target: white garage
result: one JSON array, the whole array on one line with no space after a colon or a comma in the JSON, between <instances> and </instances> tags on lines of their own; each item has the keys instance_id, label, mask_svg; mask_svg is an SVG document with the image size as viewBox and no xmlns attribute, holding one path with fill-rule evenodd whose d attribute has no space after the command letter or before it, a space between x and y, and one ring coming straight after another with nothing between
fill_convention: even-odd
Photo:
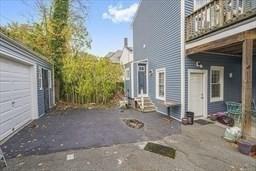
<instances>
[{"instance_id":1,"label":"white garage","mask_svg":"<svg viewBox=\"0 0 256 171\"><path fill-rule=\"evenodd\" d=\"M1 135L0 139L2 139L10 134L15 130L16 130L32 119L32 97L31 92L32 94L31 77L31 66L30 66L9 60L0 57L0 135Z\"/></svg>"},{"instance_id":2,"label":"white garage","mask_svg":"<svg viewBox=\"0 0 256 171\"><path fill-rule=\"evenodd\" d=\"M52 70L52 65L47 60L47 59L32 51L28 49L24 46L1 33L0 34L0 142L15 133L21 128L34 119L36 119L45 114L54 103L54 98L52 86L52 76L50 75ZM42 77L43 72L47 71L48 75ZM42 84L46 82L48 84Z\"/></svg>"}]
</instances>

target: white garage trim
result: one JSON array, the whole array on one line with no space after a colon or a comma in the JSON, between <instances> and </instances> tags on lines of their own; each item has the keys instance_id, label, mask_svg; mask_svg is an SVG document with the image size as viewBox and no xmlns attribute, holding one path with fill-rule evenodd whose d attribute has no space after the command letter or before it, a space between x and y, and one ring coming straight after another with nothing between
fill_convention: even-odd
<instances>
[{"instance_id":1,"label":"white garage trim","mask_svg":"<svg viewBox=\"0 0 256 171\"><path fill-rule=\"evenodd\" d=\"M0 135L0 141L3 139L7 139L13 135L19 130L24 127L27 123L31 122L33 119L37 119L39 117L38 112L38 102L37 83L37 70L36 63L31 61L25 60L21 60L20 58L16 57L15 56L1 51L0 53L1 57L0 58L22 64L27 66L31 75L30 76L30 81L31 79L30 85L31 105L31 115L29 118L31 119L27 120L27 119L21 122L18 127L14 131L10 133L9 131L4 134L5 135Z\"/></svg>"}]
</instances>

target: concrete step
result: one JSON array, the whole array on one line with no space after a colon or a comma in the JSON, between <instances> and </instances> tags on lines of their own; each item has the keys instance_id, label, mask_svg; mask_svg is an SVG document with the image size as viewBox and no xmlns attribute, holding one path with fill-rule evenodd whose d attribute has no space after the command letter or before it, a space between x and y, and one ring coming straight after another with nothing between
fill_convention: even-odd
<instances>
[{"instance_id":1,"label":"concrete step","mask_svg":"<svg viewBox=\"0 0 256 171\"><path fill-rule=\"evenodd\" d=\"M149 97L143 97L144 103L144 109L141 109L142 104L142 102L141 97L135 97L135 102L136 100L138 104L141 111L146 113L148 112L152 112L156 111L156 107L155 106Z\"/></svg>"},{"instance_id":2,"label":"concrete step","mask_svg":"<svg viewBox=\"0 0 256 171\"><path fill-rule=\"evenodd\" d=\"M154 105L152 102L144 102L144 106L147 106ZM137 103L140 105L143 103L139 102Z\"/></svg>"},{"instance_id":3,"label":"concrete step","mask_svg":"<svg viewBox=\"0 0 256 171\"><path fill-rule=\"evenodd\" d=\"M155 112L157 110L154 108L144 108L144 110L142 112L146 113L151 112Z\"/></svg>"},{"instance_id":4,"label":"concrete step","mask_svg":"<svg viewBox=\"0 0 256 171\"><path fill-rule=\"evenodd\" d=\"M134 97L135 101L141 101L141 97L135 97L135 99ZM147 100L151 101L152 100L148 97L144 97L144 101L148 101Z\"/></svg>"}]
</instances>

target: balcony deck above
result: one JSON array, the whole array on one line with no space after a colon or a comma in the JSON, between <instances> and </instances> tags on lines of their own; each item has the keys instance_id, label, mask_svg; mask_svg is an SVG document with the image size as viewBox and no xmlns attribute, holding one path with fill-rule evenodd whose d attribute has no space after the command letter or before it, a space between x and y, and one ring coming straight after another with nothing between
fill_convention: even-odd
<instances>
[{"instance_id":1,"label":"balcony deck above","mask_svg":"<svg viewBox=\"0 0 256 171\"><path fill-rule=\"evenodd\" d=\"M253 20L256 16L256 0L213 0L202 7L198 9L188 16L186 18L186 42L188 43L196 41L201 38L214 32L220 31L229 27L236 24L243 22L247 20Z\"/></svg>"}]
</instances>

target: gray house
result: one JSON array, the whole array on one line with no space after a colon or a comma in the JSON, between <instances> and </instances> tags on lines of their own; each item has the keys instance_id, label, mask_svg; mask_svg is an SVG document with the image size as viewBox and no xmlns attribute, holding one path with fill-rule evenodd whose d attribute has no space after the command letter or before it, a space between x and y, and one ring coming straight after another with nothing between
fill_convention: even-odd
<instances>
[{"instance_id":1,"label":"gray house","mask_svg":"<svg viewBox=\"0 0 256 171\"><path fill-rule=\"evenodd\" d=\"M256 57L255 53L256 25L256 1L252 0L183 0L179 1L169 0L160 0L156 1L148 0L141 0L138 10L133 22L133 35L134 59L132 63L126 64L125 68L133 68L133 74L126 86L126 91L133 92L129 97L133 105L143 111L149 111L156 110L161 113L168 114L172 117L180 121L184 116L186 111L190 111L194 112L197 118L205 117L209 114L213 113L226 111L226 106L225 102L230 101L242 103L242 108L244 112L251 111L251 100L256 98Z\"/></svg>"},{"instance_id":2,"label":"gray house","mask_svg":"<svg viewBox=\"0 0 256 171\"><path fill-rule=\"evenodd\" d=\"M11 39L2 33L0 33L0 141L16 132L31 121L40 117L47 113L51 107L55 104L54 97L53 72L51 63L45 58L27 48L21 44Z\"/></svg>"}]
</instances>

